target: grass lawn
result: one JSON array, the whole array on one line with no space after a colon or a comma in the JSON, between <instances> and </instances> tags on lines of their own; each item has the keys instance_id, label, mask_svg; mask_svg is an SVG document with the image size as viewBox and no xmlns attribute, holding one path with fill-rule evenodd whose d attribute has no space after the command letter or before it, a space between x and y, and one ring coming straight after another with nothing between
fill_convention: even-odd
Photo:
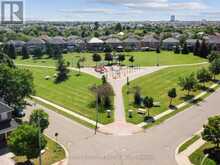
<instances>
[{"instance_id":1,"label":"grass lawn","mask_svg":"<svg viewBox=\"0 0 220 165\"><path fill-rule=\"evenodd\" d=\"M81 74L81 76L77 76L77 72L73 71L70 72L70 76L69 79L63 82L58 84L54 83L53 79L49 80L45 80L45 76L49 76L48 75L52 77L56 71L54 70L56 69L47 69L37 68L25 67L25 68L30 70L33 74L34 78L34 84L36 92L36 96L38 96L50 101L56 104L64 107L75 112L93 120L95 120L96 116L96 112L95 107L91 104L95 101L95 97L94 95L89 89L92 85L97 84L97 85L101 84L101 80L98 79L92 76L85 74ZM100 111L99 116L99 122L105 124L113 122L113 118L107 118L107 115L105 111Z\"/></svg>"},{"instance_id":2,"label":"grass lawn","mask_svg":"<svg viewBox=\"0 0 220 165\"><path fill-rule=\"evenodd\" d=\"M46 136L47 144L47 145L45 149L45 153L42 156L42 161L43 165L50 165L59 161L63 160L65 157L65 152L63 148L55 142L47 137ZM17 164L22 165L26 161L26 157L22 156L17 156L13 158ZM35 160L30 160L35 164L33 165L38 165L39 163L38 159L33 159Z\"/></svg>"},{"instance_id":3,"label":"grass lawn","mask_svg":"<svg viewBox=\"0 0 220 165\"><path fill-rule=\"evenodd\" d=\"M194 135L193 137L180 146L178 152L179 153L183 152L185 150L191 145L199 139L200 139L200 136L198 135Z\"/></svg>"},{"instance_id":4,"label":"grass lawn","mask_svg":"<svg viewBox=\"0 0 220 165\"><path fill-rule=\"evenodd\" d=\"M197 150L191 155L190 156L189 158L192 164L196 165L200 165L201 164L203 159L206 154L210 154L209 155L205 160L203 164L204 165L216 165L220 164L220 150L216 151L217 150L213 150L214 145L209 143L207 143L205 144Z\"/></svg>"},{"instance_id":5,"label":"grass lawn","mask_svg":"<svg viewBox=\"0 0 220 165\"><path fill-rule=\"evenodd\" d=\"M195 56L191 55L193 54L185 55L179 54L175 54L171 51L163 51L159 54L159 61L160 65L166 65L185 64L189 64L196 63L205 62L208 60ZM135 60L134 65L147 66L155 66L157 62L157 56L158 54L155 52L128 52L123 54L127 55L126 56L126 60L122 63L127 65L131 65L131 64L128 59L131 55L134 56ZM77 66L77 62L80 57L84 57L86 59L84 63L84 66L95 66L95 64L92 60L92 53L69 53L64 55L65 60L70 62L71 66L75 67ZM37 59L33 60L32 58L24 60L19 57L16 59L16 63L19 64L24 64L43 65L47 65L52 66L56 65L56 60L50 59L49 59L45 56L43 56L42 59ZM102 58L104 61L104 53L100 53L101 56L102 54Z\"/></svg>"},{"instance_id":6,"label":"grass lawn","mask_svg":"<svg viewBox=\"0 0 220 165\"><path fill-rule=\"evenodd\" d=\"M167 95L168 90L171 88L176 88L177 90L178 97L172 101L175 106L181 103L185 100L190 98L186 96L187 92L186 91L182 91L178 84L179 80L179 77L185 76L197 71L198 69L208 65L202 65L204 66L199 65L201 66L178 67L172 68L168 68L142 77L131 82L130 83L130 93L128 96L127 91L127 86L123 86L123 93L125 106L126 114L127 121L136 124L140 123L144 121L144 116L141 115L136 113L133 114L133 118L128 118L128 114L127 114L129 109L135 110L138 108L133 104L134 96L134 87L139 86L141 89L141 93L142 97L149 96L153 97L155 101L159 101L160 103L160 107L155 107L151 109L150 114L151 116L155 116L167 110L169 105L169 98ZM191 92L191 96L196 95L200 93L200 89L195 91ZM211 81L210 83L206 85L212 85Z\"/></svg>"}]
</instances>

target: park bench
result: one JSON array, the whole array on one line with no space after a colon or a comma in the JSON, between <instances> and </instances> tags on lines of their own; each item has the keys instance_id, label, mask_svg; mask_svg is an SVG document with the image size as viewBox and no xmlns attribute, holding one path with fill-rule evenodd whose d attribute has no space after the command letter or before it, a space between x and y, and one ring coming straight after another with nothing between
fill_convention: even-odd
<instances>
[{"instance_id":1,"label":"park bench","mask_svg":"<svg viewBox=\"0 0 220 165\"><path fill-rule=\"evenodd\" d=\"M146 110L144 109L139 108L138 110L137 108L137 113L144 115L146 114Z\"/></svg>"},{"instance_id":2,"label":"park bench","mask_svg":"<svg viewBox=\"0 0 220 165\"><path fill-rule=\"evenodd\" d=\"M161 105L159 101L153 103L154 107L160 107L160 105Z\"/></svg>"}]
</instances>

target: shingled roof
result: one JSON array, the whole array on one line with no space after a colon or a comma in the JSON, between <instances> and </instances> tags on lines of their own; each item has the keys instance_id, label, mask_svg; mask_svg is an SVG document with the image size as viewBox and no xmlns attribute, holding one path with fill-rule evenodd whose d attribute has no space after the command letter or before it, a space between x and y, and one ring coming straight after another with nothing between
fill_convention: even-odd
<instances>
[{"instance_id":1,"label":"shingled roof","mask_svg":"<svg viewBox=\"0 0 220 165\"><path fill-rule=\"evenodd\" d=\"M9 112L13 111L13 109L4 103L0 101L0 113Z\"/></svg>"},{"instance_id":2,"label":"shingled roof","mask_svg":"<svg viewBox=\"0 0 220 165\"><path fill-rule=\"evenodd\" d=\"M119 39L117 38L108 38L105 42L110 44L114 43L112 44L116 43L119 44L123 42Z\"/></svg>"}]
</instances>

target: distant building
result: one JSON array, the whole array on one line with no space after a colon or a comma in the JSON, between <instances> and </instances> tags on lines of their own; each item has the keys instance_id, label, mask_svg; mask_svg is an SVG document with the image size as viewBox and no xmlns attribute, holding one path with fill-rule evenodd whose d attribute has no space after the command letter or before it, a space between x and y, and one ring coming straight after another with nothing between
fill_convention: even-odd
<instances>
[{"instance_id":1,"label":"distant building","mask_svg":"<svg viewBox=\"0 0 220 165\"><path fill-rule=\"evenodd\" d=\"M170 20L170 22L175 22L176 20L175 15L171 15Z\"/></svg>"}]
</instances>

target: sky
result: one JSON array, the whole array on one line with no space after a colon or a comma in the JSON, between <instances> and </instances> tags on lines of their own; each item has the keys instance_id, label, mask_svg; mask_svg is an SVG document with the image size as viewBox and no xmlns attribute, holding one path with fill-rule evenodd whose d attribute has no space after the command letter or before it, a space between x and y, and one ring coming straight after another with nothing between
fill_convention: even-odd
<instances>
[{"instance_id":1,"label":"sky","mask_svg":"<svg viewBox=\"0 0 220 165\"><path fill-rule=\"evenodd\" d=\"M204 19L209 20L220 20L220 0L24 0L25 4L25 16L26 20L33 20L56 21L144 21L149 20L154 21L169 20L171 15L176 15L176 20L184 20L188 21L193 20L200 20Z\"/></svg>"}]
</instances>

